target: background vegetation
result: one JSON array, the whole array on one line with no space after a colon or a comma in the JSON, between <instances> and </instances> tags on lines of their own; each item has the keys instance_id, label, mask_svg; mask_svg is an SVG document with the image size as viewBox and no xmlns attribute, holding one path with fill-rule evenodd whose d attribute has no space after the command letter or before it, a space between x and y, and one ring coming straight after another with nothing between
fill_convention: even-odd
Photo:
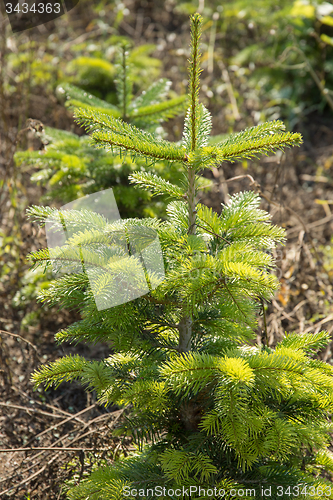
<instances>
[{"instance_id":1,"label":"background vegetation","mask_svg":"<svg viewBox=\"0 0 333 500\"><path fill-rule=\"evenodd\" d=\"M60 84L75 85L111 105L116 105L115 62L117 44L126 41L133 49L134 95L147 88L153 80L164 77L172 81L172 96L184 94L187 86L188 30L188 15L198 9L204 17L203 49L202 100L213 114L213 135L224 134L257 124L265 119L283 118L289 130L300 131L305 138L303 149L258 162L247 161L207 174L212 186L209 193L202 194L202 200L220 212L221 206L234 192L251 188L263 193L263 207L271 212L274 222L287 228L287 246L276 251L280 289L260 320L258 331L259 340L265 323L269 345L274 346L281 338L284 331L316 332L325 327L330 333L333 329L332 292L332 176L333 154L332 102L333 28L332 5L327 2L275 2L266 0L227 2L201 1L197 3L134 1L93 3L81 0L78 6L65 16L38 28L13 35L3 14L0 21L0 89L1 131L0 174L1 251L0 260L1 342L0 346L2 407L2 449L60 445L69 448L68 452L45 450L30 452L4 453L0 468L0 492L3 498L62 498L62 477L71 477L74 482L83 476L96 459L102 460L125 454L131 445L130 440L113 440L107 450L104 446L118 413L95 407L95 395L88 396L77 387L62 386L59 390L33 393L28 376L38 363L57 358L61 353L80 353L97 360L107 355L108 347L100 343L89 353L83 346L56 347L52 335L75 319L75 312L46 310L34 301L39 288L48 286L47 281L27 272L26 254L45 245L44 234L26 220L25 209L50 193L47 185L40 177L40 165L14 160L15 152L27 150L44 152L48 148L41 130L52 127L82 136L82 130L74 125L72 113L56 90ZM164 126L168 139L178 141L182 136L182 121L175 117ZM331 363L331 346L319 355ZM53 198L48 203L60 207L61 200ZM74 438L80 451L70 452ZM241 175L249 176L226 183L225 180ZM56 422L61 423L57 431L51 431Z\"/></svg>"}]
</instances>

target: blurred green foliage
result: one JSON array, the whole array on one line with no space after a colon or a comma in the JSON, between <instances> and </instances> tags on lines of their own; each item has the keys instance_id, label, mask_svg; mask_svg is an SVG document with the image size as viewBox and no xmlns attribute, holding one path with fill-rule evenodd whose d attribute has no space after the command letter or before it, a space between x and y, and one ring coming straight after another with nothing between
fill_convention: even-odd
<instances>
[{"instance_id":1,"label":"blurred green foliage","mask_svg":"<svg viewBox=\"0 0 333 500\"><path fill-rule=\"evenodd\" d=\"M45 185L48 189L41 201L50 203L56 201L66 203L89 193L112 187L116 198L120 214L125 218L131 216L155 216L162 213L165 205L162 201L150 202L151 196L147 193L128 185L128 176L136 170L146 170L162 175L168 179L177 177L177 166L170 166L166 171L164 163L158 163L149 166L142 160L133 161L129 158L112 157L104 150L91 148L90 138L86 135L82 136L46 127L44 139L50 140L46 151L34 151L18 152L15 157L18 164L24 162L36 166L38 170L32 175L32 181Z\"/></svg>"},{"instance_id":2,"label":"blurred green foliage","mask_svg":"<svg viewBox=\"0 0 333 500\"><path fill-rule=\"evenodd\" d=\"M45 133L38 133L45 147L42 151L25 151L16 153L15 158L18 166L23 163L35 165L39 170L32 176L32 180L48 187L47 192L43 199L44 202L58 201L65 203L89 193L113 187L121 217L161 215L161 209L165 205L159 201L152 204L150 195L136 189L128 184L128 176L135 171L143 171L148 170L174 180L181 176L176 165L166 169L164 163L157 163L150 165L141 160L134 161L128 157L113 157L104 150L91 148L89 137L47 127ZM149 73L149 64L156 69L156 59L146 57L153 47L140 47L136 50L127 52L128 46L123 44L118 50L118 57L115 66L103 59L81 57L71 62L72 68L80 67L75 78L80 87L63 82L57 88L57 96L69 107L78 106L120 118L159 136L163 135L162 122L180 114L184 109L186 96L177 96L162 102L170 92L170 82L166 79L160 79L135 96L134 93L138 79L138 69L145 67L145 71ZM110 88L108 77L114 89L114 105L95 96L96 94L105 95Z\"/></svg>"},{"instance_id":3,"label":"blurred green foliage","mask_svg":"<svg viewBox=\"0 0 333 500\"><path fill-rule=\"evenodd\" d=\"M39 309L35 310L33 306L36 301L39 294L44 290L48 288L53 278L51 270L40 269L38 270L30 270L25 273L20 282L21 285L13 297L12 302L13 307L19 310L24 310L25 314L22 318L21 325L21 329L25 330L30 326L36 326L44 314Z\"/></svg>"},{"instance_id":4,"label":"blurred green foliage","mask_svg":"<svg viewBox=\"0 0 333 500\"><path fill-rule=\"evenodd\" d=\"M115 86L117 50L120 44L125 44L131 48L133 44L126 37L112 36L105 40L102 44L81 44L74 49L80 51L84 54L72 59L66 66L64 73L65 77L63 80L74 84L79 87L108 102L116 104L117 100ZM131 78L136 92L148 85L159 76L161 68L161 60L151 56L156 47L151 44L144 44L131 49L128 56L128 63L131 67Z\"/></svg>"},{"instance_id":5,"label":"blurred green foliage","mask_svg":"<svg viewBox=\"0 0 333 500\"><path fill-rule=\"evenodd\" d=\"M227 68L233 88L234 96L242 113L250 112L256 122L283 117L291 129L313 111L322 112L329 107L333 112L333 6L331 2L310 0L279 0L255 0L251 2L241 0L220 2L212 0L204 3L203 11L206 21L207 44L206 49L207 66L209 70L209 54L214 49L214 82L213 89L215 94L224 94L229 84L223 76L216 78L219 69ZM196 5L188 2L179 2L176 7L177 12L192 13ZM215 37L217 31L220 35Z\"/></svg>"},{"instance_id":6,"label":"blurred green foliage","mask_svg":"<svg viewBox=\"0 0 333 500\"><path fill-rule=\"evenodd\" d=\"M285 118L290 129L313 111L321 112L330 107L333 111L333 6L331 2L320 0L278 0L255 0L251 2L240 0L184 2L178 1L165 3L172 5L173 15L180 17L201 9L205 20L206 44L204 62L212 78L208 86L214 93L218 106L229 101L231 88L241 117L253 116L251 124L269 119ZM12 48L9 58L9 66L16 78L7 82L11 91L15 93L15 83L25 81L30 87L39 86L53 92L60 81L70 82L111 103L115 103L114 68L115 48L118 43L125 40L132 45L131 61L136 91L158 78L161 67L161 60L150 56L156 47L151 44L144 44L133 48L134 43L119 33L118 25L131 14L126 2L114 1L101 1L97 5L81 0L80 5L82 10L91 8L92 18L82 39L78 37L67 43L60 39L60 33L52 33L41 46L36 41L11 37L8 45ZM232 109L227 117L231 124L240 118ZM229 74L230 82L225 81L225 68ZM68 31L72 30L69 22ZM220 94L224 100L222 104Z\"/></svg>"}]
</instances>

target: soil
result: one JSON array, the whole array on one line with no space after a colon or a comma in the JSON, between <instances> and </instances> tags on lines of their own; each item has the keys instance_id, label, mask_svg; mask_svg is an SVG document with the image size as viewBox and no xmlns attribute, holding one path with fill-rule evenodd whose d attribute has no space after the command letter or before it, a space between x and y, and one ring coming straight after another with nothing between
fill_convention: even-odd
<instances>
[{"instance_id":1,"label":"soil","mask_svg":"<svg viewBox=\"0 0 333 500\"><path fill-rule=\"evenodd\" d=\"M11 249L0 254L0 266L8 266L8 272L0 282L0 499L65 500L64 482L69 479L76 484L89 472L97 461L112 460L118 455L128 453L131 447L130 439L121 440L112 436L112 430L124 415L118 408L97 406L95 394L88 393L78 384L63 383L56 389L34 391L30 379L31 373L42 363L48 363L65 354L77 353L91 359L103 359L111 350L109 345L84 346L56 345L53 334L75 320L75 313L54 308L47 310L34 300L22 301L19 307L15 307L15 297L22 285L22 279L28 268L25 256L30 252L45 245L45 234L25 218L25 208L39 202L43 190L30 182L30 171L16 170L12 158L17 147L39 148L40 144L33 134L22 125L22 117L38 120L45 124L71 130L73 126L71 115L44 88L34 88L27 104L22 93L16 101L3 102L5 119L1 121L0 180L6 181L0 195L0 234L13 237L8 244ZM287 331L306 332L333 331L332 250L330 261L326 254L333 230L333 115L328 113L314 114L299 128L305 139L301 147L245 164L224 165L204 174L212 179L213 187L208 194L202 194L202 201L219 212L232 194L242 190L254 189L262 195L262 208L272 213L272 221L287 229L286 246L276 249L277 273L281 286L273 300L263 308L263 316L259 317L258 342L273 346ZM184 75L177 76L172 67L175 49L188 46L188 16L174 15L168 2L147 1L126 1L131 11L131 17L119 25L119 32L133 38L136 43L158 43L164 39L163 73L173 81L176 90L182 87ZM91 13L82 3L70 16L72 31L70 37L61 31L62 40L70 41L83 32L87 34ZM174 120L167 127L170 140L179 140L180 121ZM332 363L332 345L319 354L323 360ZM32 326L21 322L28 312L37 318ZM35 28L30 36L38 41L46 34ZM244 116L237 124L238 130L249 124ZM49 22L45 29L51 32L54 26ZM209 77L203 74L204 81L209 83ZM171 32L177 35L174 42ZM64 29L59 20L58 28ZM219 133L228 132L222 128Z\"/></svg>"}]
</instances>

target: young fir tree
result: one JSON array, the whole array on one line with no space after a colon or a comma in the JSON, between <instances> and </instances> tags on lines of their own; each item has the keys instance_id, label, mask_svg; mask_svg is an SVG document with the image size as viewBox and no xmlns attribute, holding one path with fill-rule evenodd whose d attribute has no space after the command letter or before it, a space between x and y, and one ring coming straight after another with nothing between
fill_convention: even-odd
<instances>
[{"instance_id":1,"label":"young fir tree","mask_svg":"<svg viewBox=\"0 0 333 500\"><path fill-rule=\"evenodd\" d=\"M329 479L333 470L333 457L328 448L331 425L329 418L333 401L333 368L312 356L330 340L327 333L289 334L274 348L254 344L256 316L261 299L268 300L277 288L277 279L270 273L273 263L269 250L284 239L284 230L269 223L269 214L259 209L260 199L253 191L235 194L219 215L196 201L198 173L206 168L300 144L300 134L285 133L282 122L269 122L230 136L227 140L212 146L207 145L211 124L210 114L199 102L200 53L199 48L201 18L197 13L191 18L192 36L189 75L189 102L182 144L167 142L109 115L84 109L75 110L76 119L88 128L97 147L104 147L112 153L121 152L154 160L182 162L184 177L181 185L174 185L150 173L132 174L132 182L173 198L167 209L168 220L134 219L111 222L96 213L33 207L29 214L40 222L52 220L71 229L71 237L59 251L58 259L65 266L84 255L84 266L111 268L116 258L120 276L128 276L129 260L110 250L121 231L128 236L137 230L146 235L153 230L158 233L163 253L165 278L157 287L151 286L146 294L127 303L98 311L86 272L66 274L55 282L41 297L48 304L58 303L81 310L82 320L56 334L58 342L108 341L115 353L102 361L89 361L79 356L66 356L39 369L33 376L35 384L57 385L64 381L79 380L91 390L96 390L101 404L116 404L127 408L125 424L117 432L131 432L138 449L131 456L97 469L90 476L68 492L68 499L111 500L127 498L165 499L245 498L333 498ZM97 279L97 295L112 300L112 285L107 287L104 272ZM44 265L52 260L47 250L32 253L33 264ZM154 283L154 273L147 272L147 282ZM139 263L132 255L132 267Z\"/></svg>"},{"instance_id":2,"label":"young fir tree","mask_svg":"<svg viewBox=\"0 0 333 500\"><path fill-rule=\"evenodd\" d=\"M166 180L176 180L179 176L178 164L168 171L162 161L149 166L145 160L134 162L129 158L112 157L103 150L95 150L91 147L89 135L82 136L47 126L44 131L38 134L45 146L44 151L27 151L15 153L15 161L19 165L25 162L38 166L38 171L32 175L32 181L41 183L47 187L47 193L43 196L43 201L57 200L66 203L77 197L112 187L119 202L119 210L124 217L161 214L166 205L160 202L152 203L150 193L137 190L128 184L128 176L135 171L148 170L156 174L165 175ZM164 131L161 124L183 112L185 105L186 96L177 96L167 100L171 82L164 78L152 83L148 89L134 97L133 92L134 78L132 65L127 62L130 57L127 45L123 44L119 49L118 58L115 68L117 76L115 80L117 105L112 104L95 96L70 83L62 83L57 88L57 95L64 100L66 107L74 108L78 106L92 112L99 112L117 118L153 133L163 136Z\"/></svg>"}]
</instances>

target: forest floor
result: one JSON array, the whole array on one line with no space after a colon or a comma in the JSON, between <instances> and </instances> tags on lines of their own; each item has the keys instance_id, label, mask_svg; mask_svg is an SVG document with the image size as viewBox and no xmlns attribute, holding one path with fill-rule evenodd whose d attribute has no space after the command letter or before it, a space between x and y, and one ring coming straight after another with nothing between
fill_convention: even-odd
<instances>
[{"instance_id":1,"label":"forest floor","mask_svg":"<svg viewBox=\"0 0 333 500\"><path fill-rule=\"evenodd\" d=\"M12 264L12 272L0 280L0 499L61 500L65 498L63 484L67 478L77 482L89 472L96 461L111 460L130 449L131 441L112 437L112 430L122 416L122 410L97 406L95 395L86 393L78 383L64 383L57 389L34 391L29 376L42 363L52 361L65 354L77 353L93 359L102 359L109 351L108 345L98 344L92 348L83 345L59 347L54 340L54 334L61 328L72 322L74 313L54 308L40 313L41 304L32 303L16 308L14 298L22 284L22 278L28 267L25 257L31 251L45 246L45 234L25 219L25 207L39 203L41 190L30 182L30 171L16 171L12 161L12 155L17 145L19 125L17 108L12 101L7 108L6 121L7 131L1 123L2 140L0 144L0 179L10 179L14 184L16 200L14 205L10 190L3 192L0 198L2 218L0 222L0 232L13 236L11 256L6 255L6 263ZM314 114L299 128L304 137L304 143L301 147L247 164L246 168L241 164L226 165L205 174L212 179L214 184L209 194L202 195L202 201L218 211L233 193L253 188L262 195L262 208L272 213L272 221L286 228L287 238L285 246L276 250L277 273L281 286L271 303L265 307L265 314L259 318L258 341L273 345L288 331L304 332L333 331L333 255L329 256L327 250L333 231L333 117ZM71 129L72 121L70 113L40 89L35 89L29 104L28 116L47 125ZM142 26L125 24L119 29L137 36L137 43L156 42L156 37L165 37L176 30L180 37L179 44L184 43L185 29L182 24L174 25L169 14L167 19L161 19L156 12L150 23L150 38ZM33 314L39 311L37 325L24 327L21 320L28 312ZM331 345L319 355L323 360L333 363ZM167 70L171 55L166 54L163 63L166 76L171 77ZM172 125L169 125L170 138L172 141ZM31 145L39 147L30 136ZM0 254L0 262L5 260Z\"/></svg>"}]
</instances>

